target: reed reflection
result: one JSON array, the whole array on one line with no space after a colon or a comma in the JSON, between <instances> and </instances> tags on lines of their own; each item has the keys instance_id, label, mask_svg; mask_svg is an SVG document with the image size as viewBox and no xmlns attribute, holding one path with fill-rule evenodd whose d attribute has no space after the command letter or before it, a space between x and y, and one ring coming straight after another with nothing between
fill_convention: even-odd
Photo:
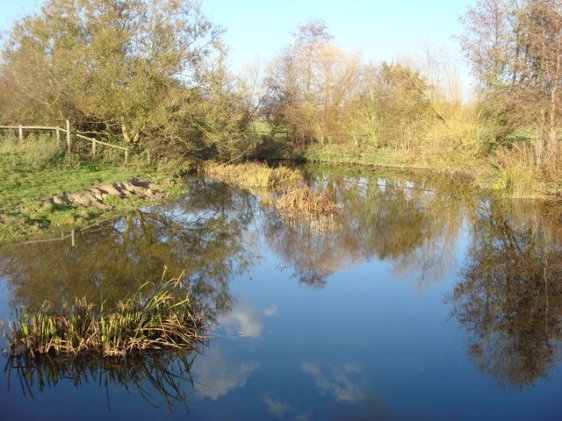
<instances>
[{"instance_id":1,"label":"reed reflection","mask_svg":"<svg viewBox=\"0 0 562 421\"><path fill-rule=\"evenodd\" d=\"M23 396L34 400L45 390L58 387L63 383L70 383L76 388L99 387L105 390L109 409L111 409L110 396L115 395L115 389L124 388L128 394L135 393L149 404L155 407L166 406L171 413L175 404L181 404L187 409L188 399L194 389L191 371L195 356L188 352L167 352L149 354L142 358L117 359L93 356L81 358L35 358L27 356L7 357L4 369L8 394L12 388L20 388Z\"/></svg>"}]
</instances>

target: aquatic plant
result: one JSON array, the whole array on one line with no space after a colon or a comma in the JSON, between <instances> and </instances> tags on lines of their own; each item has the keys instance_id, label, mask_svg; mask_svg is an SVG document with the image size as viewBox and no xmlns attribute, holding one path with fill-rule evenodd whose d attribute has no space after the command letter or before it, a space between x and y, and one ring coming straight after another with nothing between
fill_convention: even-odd
<instances>
[{"instance_id":1,"label":"aquatic plant","mask_svg":"<svg viewBox=\"0 0 562 421\"><path fill-rule=\"evenodd\" d=\"M161 283L146 293L148 285L144 284L133 296L118 302L112 311L106 311L103 306L98 310L84 298L75 300L74 303L64 305L60 312L52 312L45 304L38 311L29 310L23 307L17 310L15 321L8 323L8 333L2 324L2 332L9 346L9 355L14 356L26 355L35 356L76 356L84 354L96 354L105 357L119 357L142 355L150 351L189 349L200 343L205 337L206 326L201 316L196 315L195 303L180 276Z\"/></svg>"},{"instance_id":2,"label":"aquatic plant","mask_svg":"<svg viewBox=\"0 0 562 421\"><path fill-rule=\"evenodd\" d=\"M214 162L206 162L204 168L205 173L208 177L218 179L227 183L251 190L256 188L269 189L285 188L296 186L302 181L302 174L298 170L285 167L272 168L263 163L249 162L241 164L222 164Z\"/></svg>"}]
</instances>

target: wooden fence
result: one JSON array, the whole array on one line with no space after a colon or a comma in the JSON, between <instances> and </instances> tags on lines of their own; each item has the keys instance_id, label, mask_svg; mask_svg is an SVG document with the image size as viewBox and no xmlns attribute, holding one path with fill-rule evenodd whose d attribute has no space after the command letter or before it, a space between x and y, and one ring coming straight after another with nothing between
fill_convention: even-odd
<instances>
[{"instance_id":1,"label":"wooden fence","mask_svg":"<svg viewBox=\"0 0 562 421\"><path fill-rule=\"evenodd\" d=\"M68 152L71 152L72 142L72 135L70 123L67 119L66 122L66 128L62 128L57 126L25 126L21 125L13 126L4 126L0 125L0 129L17 131L17 135L20 141L23 141L23 130L32 130L36 131L38 130L55 131L57 140L61 142L61 134L65 134L65 138ZM127 162L129 157L129 148L112 144L98 140L94 138L88 137L78 133L75 133L75 137L80 140L90 142L91 144L91 154L93 158L95 158L98 144L111 148L124 151L125 162Z\"/></svg>"}]
</instances>

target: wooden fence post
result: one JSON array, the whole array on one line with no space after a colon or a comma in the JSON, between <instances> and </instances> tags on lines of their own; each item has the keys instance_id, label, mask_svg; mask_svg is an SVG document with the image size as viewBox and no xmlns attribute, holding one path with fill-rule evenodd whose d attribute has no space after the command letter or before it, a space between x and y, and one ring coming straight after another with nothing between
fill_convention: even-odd
<instances>
[{"instance_id":1,"label":"wooden fence post","mask_svg":"<svg viewBox=\"0 0 562 421\"><path fill-rule=\"evenodd\" d=\"M95 158L96 152L96 142L94 139L92 142L92 158Z\"/></svg>"},{"instance_id":2,"label":"wooden fence post","mask_svg":"<svg viewBox=\"0 0 562 421\"><path fill-rule=\"evenodd\" d=\"M56 135L57 143L60 143L60 131L58 125L56 128Z\"/></svg>"},{"instance_id":3,"label":"wooden fence post","mask_svg":"<svg viewBox=\"0 0 562 421\"><path fill-rule=\"evenodd\" d=\"M18 130L18 136L21 143L23 140L23 129L22 125L19 125Z\"/></svg>"},{"instance_id":4,"label":"wooden fence post","mask_svg":"<svg viewBox=\"0 0 562 421\"><path fill-rule=\"evenodd\" d=\"M125 163L129 162L128 161L128 149L129 148L125 149Z\"/></svg>"},{"instance_id":5,"label":"wooden fence post","mask_svg":"<svg viewBox=\"0 0 562 421\"><path fill-rule=\"evenodd\" d=\"M66 126L67 134L66 139L67 143L67 147L69 154L71 151L71 143L70 128L70 124L69 120L66 120Z\"/></svg>"}]
</instances>

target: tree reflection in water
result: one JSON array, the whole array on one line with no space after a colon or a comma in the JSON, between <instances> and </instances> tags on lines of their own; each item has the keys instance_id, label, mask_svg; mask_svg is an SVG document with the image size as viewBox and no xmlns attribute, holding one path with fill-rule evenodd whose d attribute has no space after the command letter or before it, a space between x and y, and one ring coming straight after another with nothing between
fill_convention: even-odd
<instances>
[{"instance_id":1,"label":"tree reflection in water","mask_svg":"<svg viewBox=\"0 0 562 421\"><path fill-rule=\"evenodd\" d=\"M11 307L22 305L38 309L46 300L54 308L77 297L87 296L89 301L110 307L121 299L134 293L144 282L156 282L160 280L165 266L172 275L185 271L184 281L192 286L194 294L210 322L231 310L232 302L228 283L232 277L248 270L257 256L247 245L244 235L255 211L255 199L249 194L220 183L193 180L189 193L181 199L171 204L133 212L116 221L103 223L76 237L74 247L70 241L53 241L4 246L0 250L0 274L8 277L12 295ZM11 377L15 378L25 395L31 397L68 379L77 387L84 387L89 383L102 385L108 391L122 385L127 391L134 390L154 406L164 403L170 408L176 402L186 404L187 396L192 390L191 367L194 357L188 353L166 353L149 354L141 359L116 360L92 357L71 359L57 358L7 358L6 369L9 384Z\"/></svg>"},{"instance_id":2,"label":"tree reflection in water","mask_svg":"<svg viewBox=\"0 0 562 421\"><path fill-rule=\"evenodd\" d=\"M137 290L143 282L159 280L165 265L173 274L186 270L186 281L192 284L197 297L203 302L210 322L231 312L233 303L228 284L233 277L248 270L258 258L259 242L263 241L291 267L299 281L314 288L322 288L330 275L347 266L373 259L391 262L394 274L417 274L417 287L426 288L433 283L455 276L457 247L463 226L471 225L472 232L461 280L448 299L453 305L453 314L469 333L471 342L469 353L482 372L492 375L501 382L521 387L547 376L559 357L562 311L562 214L559 206L540 204L531 209L494 201L479 201L470 193L461 193L454 180L416 177L416 183L409 182L410 176L384 178L373 172L343 174L321 168L308 173L308 182L313 189L324 191L344 207L327 230L309 221L287 220L270 207L259 208L256 198L248 192L210 181L191 180L189 194L174 203L132 213L115 222L101 224L93 230L77 237L75 248L68 242L5 246L0 249L0 274L8 277L11 286L12 305L40 306L46 299L55 305L86 295L91 300L111 304Z\"/></svg>"},{"instance_id":3,"label":"tree reflection in water","mask_svg":"<svg viewBox=\"0 0 562 421\"><path fill-rule=\"evenodd\" d=\"M243 237L253 212L250 195L222 184L194 181L188 194L174 203L131 213L115 222L103 223L86 233L77 236L75 247L68 241L6 246L0 249L0 274L8 277L12 288L12 306L23 305L38 309L46 300L56 307L77 297L87 296L90 302L104 302L107 307L133 293L144 283L159 281L166 266L173 276L185 271L185 281L191 283L199 299L207 304L208 309L219 313L228 311L231 304L228 282L231 277L248 269L256 256L244 245Z\"/></svg>"},{"instance_id":4,"label":"tree reflection in water","mask_svg":"<svg viewBox=\"0 0 562 421\"><path fill-rule=\"evenodd\" d=\"M418 286L423 288L442 279L454 267L455 247L462 221L464 199L458 196L452 182L439 182L434 179L422 180L415 184L408 182L408 178L385 180L371 173L365 176L343 176L326 171L315 173L309 183L316 192L326 192L331 198L342 206L342 211L335 215L333 224L323 230L309 221L288 221L275 212L270 212L265 225L265 236L271 248L281 255L289 266L293 267L298 281L314 288L323 288L328 276L349 265L371 259L387 260L392 262L395 273L419 273Z\"/></svg>"},{"instance_id":5,"label":"tree reflection in water","mask_svg":"<svg viewBox=\"0 0 562 421\"><path fill-rule=\"evenodd\" d=\"M533 207L529 205L510 211L503 205L493 201L480 204L476 211L472 225L473 235L461 281L455 288L450 300L454 305L453 314L470 334L469 353L481 371L494 377L502 384L510 384L518 388L533 384L538 379L547 377L551 368L560 361L560 345L562 329L562 213L560 207L544 204Z\"/></svg>"}]
</instances>

